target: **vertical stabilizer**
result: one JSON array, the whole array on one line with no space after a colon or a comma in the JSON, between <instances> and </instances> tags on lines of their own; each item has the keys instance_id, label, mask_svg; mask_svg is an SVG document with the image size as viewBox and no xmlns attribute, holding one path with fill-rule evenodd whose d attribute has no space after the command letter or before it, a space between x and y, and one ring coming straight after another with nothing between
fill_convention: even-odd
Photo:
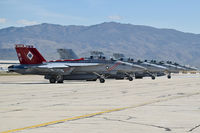
<instances>
[{"instance_id":1,"label":"vertical stabilizer","mask_svg":"<svg viewBox=\"0 0 200 133\"><path fill-rule=\"evenodd\" d=\"M57 49L58 54L59 52L60 58L61 59L78 59L78 57L74 52L72 49Z\"/></svg>"},{"instance_id":2,"label":"vertical stabilizer","mask_svg":"<svg viewBox=\"0 0 200 133\"><path fill-rule=\"evenodd\" d=\"M20 61L20 64L40 64L44 62L46 62L46 61L42 55L40 54L38 50L31 45L29 45L17 44L15 47L19 61Z\"/></svg>"}]
</instances>

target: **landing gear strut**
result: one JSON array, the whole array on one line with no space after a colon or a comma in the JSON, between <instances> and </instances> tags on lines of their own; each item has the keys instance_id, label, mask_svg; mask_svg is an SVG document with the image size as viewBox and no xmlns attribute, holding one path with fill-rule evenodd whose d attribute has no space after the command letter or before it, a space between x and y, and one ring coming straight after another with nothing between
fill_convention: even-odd
<instances>
[{"instance_id":1,"label":"landing gear strut","mask_svg":"<svg viewBox=\"0 0 200 133\"><path fill-rule=\"evenodd\" d=\"M155 80L156 76L155 78L156 75L152 73L147 71L147 72L150 76L152 79L153 80Z\"/></svg>"},{"instance_id":2,"label":"landing gear strut","mask_svg":"<svg viewBox=\"0 0 200 133\"><path fill-rule=\"evenodd\" d=\"M133 81L133 78L131 74L127 73L125 73L125 75L129 81Z\"/></svg>"},{"instance_id":3,"label":"landing gear strut","mask_svg":"<svg viewBox=\"0 0 200 133\"><path fill-rule=\"evenodd\" d=\"M104 83L105 81L104 77L105 79L104 75L99 74L96 72L92 72L96 75L97 75L100 82L100 83Z\"/></svg>"},{"instance_id":4,"label":"landing gear strut","mask_svg":"<svg viewBox=\"0 0 200 133\"><path fill-rule=\"evenodd\" d=\"M62 75L58 75L57 78L57 83L63 83L63 76Z\"/></svg>"}]
</instances>

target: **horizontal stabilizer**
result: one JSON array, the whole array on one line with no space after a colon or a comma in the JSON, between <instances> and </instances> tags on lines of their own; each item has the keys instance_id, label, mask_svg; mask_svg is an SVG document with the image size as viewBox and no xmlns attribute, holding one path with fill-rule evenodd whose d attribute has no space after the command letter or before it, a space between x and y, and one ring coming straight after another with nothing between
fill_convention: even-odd
<instances>
[{"instance_id":1,"label":"horizontal stabilizer","mask_svg":"<svg viewBox=\"0 0 200 133\"><path fill-rule=\"evenodd\" d=\"M49 63L47 64L46 64L38 66L38 68L43 68L56 69L60 68L63 69L61 68L75 67L82 67L95 66L102 65L98 63Z\"/></svg>"}]
</instances>

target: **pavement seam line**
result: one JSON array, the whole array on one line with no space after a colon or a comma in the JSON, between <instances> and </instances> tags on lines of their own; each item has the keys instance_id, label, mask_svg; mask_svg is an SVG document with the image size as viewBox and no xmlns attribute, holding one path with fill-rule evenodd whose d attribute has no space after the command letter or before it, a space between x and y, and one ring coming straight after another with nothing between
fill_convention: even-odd
<instances>
[{"instance_id":1,"label":"pavement seam line","mask_svg":"<svg viewBox=\"0 0 200 133\"><path fill-rule=\"evenodd\" d=\"M84 118L92 117L94 116L103 114L108 113L119 111L132 108L135 108L151 104L156 103L172 100L181 98L188 97L195 95L199 95L200 93L200 92L195 92L197 93L192 93L187 95L179 96L177 96L166 98L155 100L154 100L147 102L132 106L119 108L103 111L89 114L78 116L73 117L59 120L53 121L48 122L40 124L29 126L23 128L13 129L1 132L0 133L8 133L20 131L27 129L31 129L36 128L47 126L59 123L69 121L76 120Z\"/></svg>"}]
</instances>

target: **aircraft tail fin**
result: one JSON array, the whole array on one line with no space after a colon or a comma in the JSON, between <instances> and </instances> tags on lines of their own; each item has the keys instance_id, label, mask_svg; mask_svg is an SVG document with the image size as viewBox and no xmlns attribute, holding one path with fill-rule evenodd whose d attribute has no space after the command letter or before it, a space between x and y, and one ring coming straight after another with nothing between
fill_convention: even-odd
<instances>
[{"instance_id":1,"label":"aircraft tail fin","mask_svg":"<svg viewBox=\"0 0 200 133\"><path fill-rule=\"evenodd\" d=\"M44 62L46 62L46 61L42 55L40 54L38 50L31 45L29 45L17 44L15 47L19 61L20 61L20 64L40 64Z\"/></svg>"},{"instance_id":2,"label":"aircraft tail fin","mask_svg":"<svg viewBox=\"0 0 200 133\"><path fill-rule=\"evenodd\" d=\"M57 49L58 54L59 52L60 58L61 59L78 59L78 57L74 52L72 49Z\"/></svg>"}]
</instances>

